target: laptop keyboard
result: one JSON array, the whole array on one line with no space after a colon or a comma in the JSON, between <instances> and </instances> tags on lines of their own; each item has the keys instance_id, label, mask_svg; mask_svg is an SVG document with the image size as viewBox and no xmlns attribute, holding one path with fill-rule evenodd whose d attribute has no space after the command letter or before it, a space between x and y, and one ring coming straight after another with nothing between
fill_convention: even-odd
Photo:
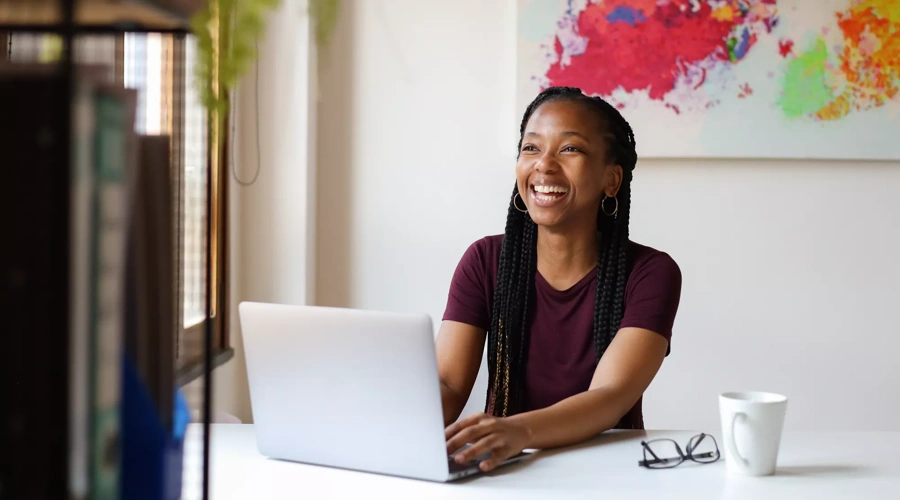
<instances>
[{"instance_id":1,"label":"laptop keyboard","mask_svg":"<svg viewBox=\"0 0 900 500\"><path fill-rule=\"evenodd\" d=\"M448 456L448 462L449 470L450 474L463 471L476 467L477 468L480 462L489 457L489 454L484 454L474 459L464 463L460 463L456 462L454 456Z\"/></svg>"}]
</instances>

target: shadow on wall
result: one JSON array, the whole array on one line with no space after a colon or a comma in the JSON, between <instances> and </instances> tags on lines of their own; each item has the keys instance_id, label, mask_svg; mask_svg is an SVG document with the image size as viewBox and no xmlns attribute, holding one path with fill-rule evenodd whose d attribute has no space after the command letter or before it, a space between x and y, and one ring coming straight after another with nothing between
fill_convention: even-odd
<instances>
[{"instance_id":1,"label":"shadow on wall","mask_svg":"<svg viewBox=\"0 0 900 500\"><path fill-rule=\"evenodd\" d=\"M315 303L319 305L345 307L351 304L351 252L355 193L353 183L354 156L351 144L354 139L353 112L355 103L354 50L354 36L359 24L357 8L354 2L343 2L334 33L329 46L319 51L319 101L317 113L316 226L316 278Z\"/></svg>"}]
</instances>

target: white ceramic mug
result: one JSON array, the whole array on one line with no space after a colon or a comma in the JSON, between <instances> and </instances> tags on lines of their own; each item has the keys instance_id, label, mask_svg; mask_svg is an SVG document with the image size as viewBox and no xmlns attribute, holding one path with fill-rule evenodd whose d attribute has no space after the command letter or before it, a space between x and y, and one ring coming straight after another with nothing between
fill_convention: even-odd
<instances>
[{"instance_id":1,"label":"white ceramic mug","mask_svg":"<svg viewBox=\"0 0 900 500\"><path fill-rule=\"evenodd\" d=\"M759 476L772 475L775 471L787 404L787 398L779 394L764 392L726 392L719 395L719 402L725 462L729 473L740 475Z\"/></svg>"}]
</instances>

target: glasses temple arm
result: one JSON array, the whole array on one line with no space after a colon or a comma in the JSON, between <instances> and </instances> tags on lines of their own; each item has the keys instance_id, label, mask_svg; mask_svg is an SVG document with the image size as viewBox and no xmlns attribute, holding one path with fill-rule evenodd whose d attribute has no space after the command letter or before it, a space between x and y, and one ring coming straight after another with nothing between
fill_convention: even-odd
<instances>
[{"instance_id":1,"label":"glasses temple arm","mask_svg":"<svg viewBox=\"0 0 900 500\"><path fill-rule=\"evenodd\" d=\"M652 450L645 441L641 441L641 443L645 451L649 452L652 457L657 461L661 460ZM647 462L646 458L643 462Z\"/></svg>"}]
</instances>

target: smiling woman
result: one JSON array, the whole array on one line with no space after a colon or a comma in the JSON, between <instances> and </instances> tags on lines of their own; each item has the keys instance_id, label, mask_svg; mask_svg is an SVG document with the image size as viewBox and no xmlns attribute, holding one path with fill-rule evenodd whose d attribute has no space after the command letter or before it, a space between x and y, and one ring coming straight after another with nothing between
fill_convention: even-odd
<instances>
[{"instance_id":1,"label":"smiling woman","mask_svg":"<svg viewBox=\"0 0 900 500\"><path fill-rule=\"evenodd\" d=\"M489 451L492 456L480 464L486 471L525 448L544 448L572 444L612 428L643 429L641 398L669 352L672 328L680 299L681 272L670 255L629 240L630 185L637 158L632 128L616 109L598 97L587 97L576 88L556 87L545 90L527 108L521 125L515 187L509 205L505 234L486 237L470 245L455 271L436 344L449 452L455 452L468 442L473 445L455 456L461 463ZM455 423L472 390L486 343L488 350L489 384L484 412Z\"/></svg>"}]
</instances>

